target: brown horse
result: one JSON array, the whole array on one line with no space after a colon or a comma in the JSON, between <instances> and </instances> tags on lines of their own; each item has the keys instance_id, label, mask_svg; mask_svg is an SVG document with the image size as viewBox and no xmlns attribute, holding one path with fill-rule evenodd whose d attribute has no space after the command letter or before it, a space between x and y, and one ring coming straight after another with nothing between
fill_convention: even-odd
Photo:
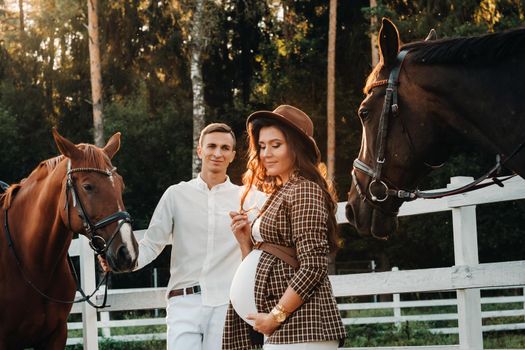
<instances>
[{"instance_id":1,"label":"brown horse","mask_svg":"<svg viewBox=\"0 0 525 350\"><path fill-rule=\"evenodd\" d=\"M111 159L120 147L120 133L114 134L103 149L89 144L81 144L76 146L53 129L55 142L62 155L42 162L29 176L18 184L10 186L0 198L1 211L0 248L0 350L15 350L30 347L37 349L64 349L67 338L67 319L76 290L75 282L68 264L67 253L74 233L84 234L97 254L105 254L112 269L116 271L130 271L137 260L138 247L131 228L129 215L125 211L122 199L123 181L111 163Z\"/></svg>"},{"instance_id":2,"label":"brown horse","mask_svg":"<svg viewBox=\"0 0 525 350\"><path fill-rule=\"evenodd\" d=\"M525 28L467 38L457 38L417 42L401 46L397 29L391 21L383 19L378 39L380 50L380 61L368 78L365 88L366 98L362 101L358 113L363 129L360 153L354 162L351 187L346 208L346 216L361 234L385 238L397 229L397 210L406 199L438 197L417 190L417 183L434 168L445 162L451 153L467 143L476 146L480 151L496 155L500 160L484 177L491 178L504 166L525 177L525 64Z\"/></svg>"}]
</instances>

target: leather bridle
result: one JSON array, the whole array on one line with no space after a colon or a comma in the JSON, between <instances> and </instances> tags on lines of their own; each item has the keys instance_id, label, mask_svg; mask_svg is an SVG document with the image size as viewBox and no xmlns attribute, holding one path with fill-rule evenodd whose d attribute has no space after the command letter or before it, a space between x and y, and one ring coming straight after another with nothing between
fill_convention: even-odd
<instances>
[{"instance_id":1,"label":"leather bridle","mask_svg":"<svg viewBox=\"0 0 525 350\"><path fill-rule=\"evenodd\" d=\"M97 168L71 168L71 161L68 159L66 176L65 209L67 213L68 223L68 230L73 233L70 222L69 199L69 193L71 193L73 207L77 208L78 215L81 218L86 237L89 241L89 244L97 256L105 254L124 223L131 223L132 219L129 213L125 211L118 211L104 218L93 224L86 212L85 208L80 199L72 174L78 172L94 172L102 174L109 177L111 181L116 168L109 170L105 170ZM90 300L98 291L101 285L107 281L108 272L105 273L103 278L98 283L94 291L89 296L81 289L79 278L68 253L68 262L77 286L77 289L83 297L75 300L63 300L57 299L46 294L29 279L23 268L20 258L16 252L9 227L8 214L8 209L5 209L4 227L7 242L9 247L12 252L19 270L26 283L34 289L39 294L48 300L56 303L69 304L77 303L85 301L95 308L100 309L106 307L107 293L107 288L105 288L103 301L101 305L97 305ZM98 230L116 221L120 221L108 241L101 236L97 234Z\"/></svg>"},{"instance_id":2,"label":"leather bridle","mask_svg":"<svg viewBox=\"0 0 525 350\"><path fill-rule=\"evenodd\" d=\"M78 215L82 221L84 231L91 247L97 255L104 255L116 236L123 224L127 223L131 223L132 219L129 213L125 211L118 211L108 216L93 224L86 212L85 208L80 199L72 174L79 172L94 172L102 174L109 177L111 181L116 168L110 170L106 170L95 168L75 168L71 169L71 161L68 159L66 178L66 192L65 209L67 214L69 230L73 232L70 223L69 200L69 193L71 193L72 205L77 209ZM98 230L116 221L120 221L108 241L101 236L97 234Z\"/></svg>"},{"instance_id":3,"label":"leather bridle","mask_svg":"<svg viewBox=\"0 0 525 350\"><path fill-rule=\"evenodd\" d=\"M397 211L391 212L387 212L376 204L383 202L393 195L399 198L405 198L406 195L410 199L409 194L405 191L390 188L393 187L386 179L382 178L382 169L385 162L385 148L387 139L389 118L390 114L397 115L399 110L398 103L398 80L401 67L408 50L402 50L397 57L397 63L390 73L388 80L380 80L372 84L371 88L387 85L382 109L380 117L377 137L376 142L377 156L375 160L374 169L358 158L353 161L352 179L357 192L363 201L367 201L374 207L386 214L393 216L397 215ZM361 187L356 175L356 170L372 178L367 188L369 197ZM380 188L384 189L384 194L379 194L374 192L373 188Z\"/></svg>"},{"instance_id":4,"label":"leather bridle","mask_svg":"<svg viewBox=\"0 0 525 350\"><path fill-rule=\"evenodd\" d=\"M385 150L388 132L389 116L399 116L398 94L399 74L408 50L403 50L398 53L395 67L391 71L388 79L380 80L371 84L370 89L381 86L387 85L381 113L376 141L377 156L373 168L358 158L353 161L352 179L356 190L361 199L367 202L376 209L389 216L396 216L399 211L387 211L377 204L386 201L390 196L407 202L418 198L433 199L468 192L495 184L503 188L503 182L516 175L515 174L498 179L496 176L501 172L504 164L522 150L525 146L525 141L520 144L507 156L497 154L495 165L482 176L472 182L458 188L438 192L434 191L407 190L399 189L382 175L382 171L385 160ZM356 170L371 178L367 191L363 190L356 175ZM415 155L415 148L405 125L403 125L411 151ZM480 183L488 178L492 180L485 183ZM426 167L436 167L423 162ZM380 194L375 189L383 189Z\"/></svg>"}]
</instances>

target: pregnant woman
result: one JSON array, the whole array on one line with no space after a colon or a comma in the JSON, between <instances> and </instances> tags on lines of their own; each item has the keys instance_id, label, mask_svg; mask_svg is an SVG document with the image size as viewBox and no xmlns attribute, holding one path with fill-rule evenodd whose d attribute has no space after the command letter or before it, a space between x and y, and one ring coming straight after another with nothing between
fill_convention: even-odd
<instances>
[{"instance_id":1,"label":"pregnant woman","mask_svg":"<svg viewBox=\"0 0 525 350\"><path fill-rule=\"evenodd\" d=\"M235 276L231 289L231 304L228 310L223 340L223 350L246 350L256 348L262 344L256 340L264 339L264 350L285 349L289 350L306 349L326 350L336 349L346 335L327 274L328 256L336 251L339 243L335 215L336 202L319 168L320 153L313 137L313 122L303 111L288 105L281 105L273 111L258 111L248 116L249 156L247 170L242 179L248 190L254 186L270 195L254 223L249 222L245 212L251 208L243 208L238 212L232 212L232 230L238 241L244 259ZM265 337L256 337L257 332Z\"/></svg>"}]
</instances>

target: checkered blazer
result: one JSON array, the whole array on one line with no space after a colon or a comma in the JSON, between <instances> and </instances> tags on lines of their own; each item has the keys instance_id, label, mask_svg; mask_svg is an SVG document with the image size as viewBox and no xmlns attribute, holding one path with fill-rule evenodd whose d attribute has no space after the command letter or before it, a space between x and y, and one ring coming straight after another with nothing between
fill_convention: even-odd
<instances>
[{"instance_id":1,"label":"checkered blazer","mask_svg":"<svg viewBox=\"0 0 525 350\"><path fill-rule=\"evenodd\" d=\"M317 184L301 177L293 177L281 188L270 196L263 209L260 226L260 231L263 241L296 248L300 267L296 270L271 254L263 251L256 271L255 292L255 300L258 312L269 313L279 300L289 286L303 298L304 304L289 316L285 322L268 338L267 343L284 344L336 340L343 340L346 335L328 277L327 271L329 247L327 239L327 211L322 190ZM253 332L250 326L240 318L230 304L228 310L223 339L223 350L247 350L255 347Z\"/></svg>"}]
</instances>

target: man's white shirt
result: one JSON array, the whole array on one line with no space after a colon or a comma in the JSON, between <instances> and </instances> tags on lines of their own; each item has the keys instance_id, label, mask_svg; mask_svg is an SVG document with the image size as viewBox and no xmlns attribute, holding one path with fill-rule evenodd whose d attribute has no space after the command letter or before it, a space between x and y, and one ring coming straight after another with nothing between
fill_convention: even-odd
<instances>
[{"instance_id":1,"label":"man's white shirt","mask_svg":"<svg viewBox=\"0 0 525 350\"><path fill-rule=\"evenodd\" d=\"M144 237L139 243L138 270L155 259L162 251L167 244L172 244L169 281L166 291L200 285L203 305L216 306L228 303L230 285L234 274L241 261L241 253L237 242L230 228L231 221L229 211L240 211L240 199L245 187L233 185L227 177L226 182L216 185L210 190L199 174L197 178L171 186L165 191L156 208ZM253 189L248 196L244 206L245 210L252 208L261 209L267 196ZM253 210L248 213L252 221L257 214L258 210Z\"/></svg>"}]
</instances>

